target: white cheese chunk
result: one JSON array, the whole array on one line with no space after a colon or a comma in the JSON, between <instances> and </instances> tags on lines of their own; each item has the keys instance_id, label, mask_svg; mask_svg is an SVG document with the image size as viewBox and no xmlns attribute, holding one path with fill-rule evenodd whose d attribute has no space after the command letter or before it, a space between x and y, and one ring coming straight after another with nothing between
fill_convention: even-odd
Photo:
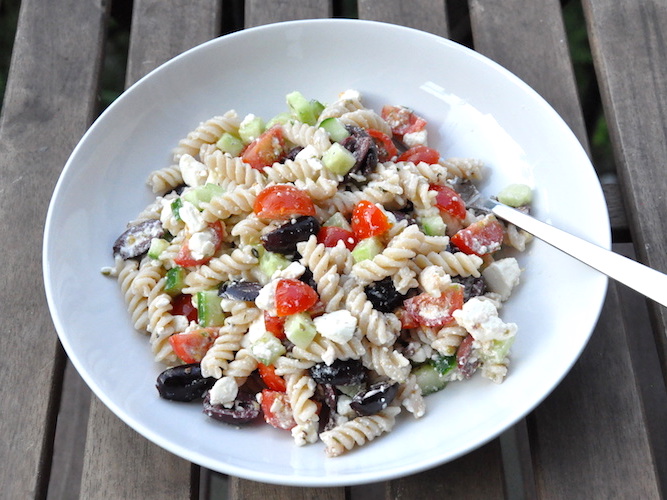
<instances>
[{"instance_id":1,"label":"white cheese chunk","mask_svg":"<svg viewBox=\"0 0 667 500\"><path fill-rule=\"evenodd\" d=\"M184 183L192 187L200 186L205 184L209 174L208 170L204 164L196 160L195 158L188 154L185 154L179 158L179 166Z\"/></svg>"},{"instance_id":2,"label":"white cheese chunk","mask_svg":"<svg viewBox=\"0 0 667 500\"><path fill-rule=\"evenodd\" d=\"M274 272L271 278L272 280L276 281L280 279L299 279L303 275L305 271L305 267L301 263L297 262L291 262L286 268L277 270Z\"/></svg>"},{"instance_id":3,"label":"white cheese chunk","mask_svg":"<svg viewBox=\"0 0 667 500\"><path fill-rule=\"evenodd\" d=\"M234 377L225 376L217 380L209 392L211 405L212 404L230 405L235 400L238 393L238 386Z\"/></svg>"},{"instance_id":4,"label":"white cheese chunk","mask_svg":"<svg viewBox=\"0 0 667 500\"><path fill-rule=\"evenodd\" d=\"M339 99L342 100L359 100L361 99L361 95L359 91L353 89L349 89L339 94Z\"/></svg>"},{"instance_id":5,"label":"white cheese chunk","mask_svg":"<svg viewBox=\"0 0 667 500\"><path fill-rule=\"evenodd\" d=\"M482 343L489 342L496 340L506 340L514 336L517 330L517 325L513 323L504 323L498 315L497 309L491 301L480 299L474 296L464 304L462 308L453 312L453 316L457 323L472 335L475 341Z\"/></svg>"},{"instance_id":6,"label":"white cheese chunk","mask_svg":"<svg viewBox=\"0 0 667 500\"><path fill-rule=\"evenodd\" d=\"M256 306L260 309L266 311L273 316L277 316L276 306L275 301L276 287L278 280L273 280L267 284L268 285L263 286L255 300Z\"/></svg>"},{"instance_id":7,"label":"white cheese chunk","mask_svg":"<svg viewBox=\"0 0 667 500\"><path fill-rule=\"evenodd\" d=\"M339 310L314 318L313 322L318 333L332 341L341 344L349 342L352 338L356 329L357 323L357 319L348 310Z\"/></svg>"},{"instance_id":8,"label":"white cheese chunk","mask_svg":"<svg viewBox=\"0 0 667 500\"><path fill-rule=\"evenodd\" d=\"M195 233L189 239L188 245L192 258L196 260L201 260L211 256L215 253L215 244L216 236L213 230L209 228Z\"/></svg>"},{"instance_id":9,"label":"white cheese chunk","mask_svg":"<svg viewBox=\"0 0 667 500\"><path fill-rule=\"evenodd\" d=\"M318 150L314 146L310 144L306 146L300 151L299 151L295 157L295 161L305 161L309 159L316 158L320 157Z\"/></svg>"},{"instance_id":10,"label":"white cheese chunk","mask_svg":"<svg viewBox=\"0 0 667 500\"><path fill-rule=\"evenodd\" d=\"M206 229L208 226L207 222L204 220L202 215L195 205L188 201L182 201L182 206L179 208L178 212L181 219L185 224L190 233L194 233Z\"/></svg>"},{"instance_id":11,"label":"white cheese chunk","mask_svg":"<svg viewBox=\"0 0 667 500\"><path fill-rule=\"evenodd\" d=\"M493 292L499 294L502 301L506 301L510 296L513 289L519 284L521 271L516 259L511 257L498 260L492 263L483 270L482 274L486 282L488 289Z\"/></svg>"},{"instance_id":12,"label":"white cheese chunk","mask_svg":"<svg viewBox=\"0 0 667 500\"><path fill-rule=\"evenodd\" d=\"M420 131L408 133L403 136L403 141L405 145L409 147L413 147L418 145L422 145L427 146L428 144L428 139L427 130L425 129Z\"/></svg>"}]
</instances>

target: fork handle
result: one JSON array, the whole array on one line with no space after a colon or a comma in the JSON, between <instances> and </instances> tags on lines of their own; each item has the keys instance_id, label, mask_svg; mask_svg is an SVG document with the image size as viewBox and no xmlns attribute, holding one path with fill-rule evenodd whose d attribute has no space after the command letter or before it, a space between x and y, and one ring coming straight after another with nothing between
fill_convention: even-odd
<instances>
[{"instance_id":1,"label":"fork handle","mask_svg":"<svg viewBox=\"0 0 667 500\"><path fill-rule=\"evenodd\" d=\"M655 301L667 308L667 275L646 266L640 263L608 250L536 219L510 207L493 201L489 207L495 215L530 233L541 240L562 251L619 282Z\"/></svg>"}]
</instances>

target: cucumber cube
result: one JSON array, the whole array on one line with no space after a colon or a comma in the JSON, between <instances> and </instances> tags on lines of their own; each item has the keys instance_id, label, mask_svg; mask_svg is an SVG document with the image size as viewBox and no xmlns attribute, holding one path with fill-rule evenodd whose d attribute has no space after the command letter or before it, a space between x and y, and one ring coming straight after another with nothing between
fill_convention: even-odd
<instances>
[{"instance_id":1,"label":"cucumber cube","mask_svg":"<svg viewBox=\"0 0 667 500\"><path fill-rule=\"evenodd\" d=\"M265 125L263 119L252 114L248 114L240 123L238 131L240 139L246 144L250 143L261 135L265 130Z\"/></svg>"},{"instance_id":2,"label":"cucumber cube","mask_svg":"<svg viewBox=\"0 0 667 500\"><path fill-rule=\"evenodd\" d=\"M193 188L185 192L182 196L183 199L193 204L197 208L201 210L203 203L209 203L211 199L226 192L225 188L216 184L211 183L207 183L204 185Z\"/></svg>"},{"instance_id":3,"label":"cucumber cube","mask_svg":"<svg viewBox=\"0 0 667 500\"><path fill-rule=\"evenodd\" d=\"M340 175L345 175L353 168L356 162L356 159L353 154L339 143L335 142L324 153L321 160L324 166L333 173Z\"/></svg>"},{"instance_id":4,"label":"cucumber cube","mask_svg":"<svg viewBox=\"0 0 667 500\"><path fill-rule=\"evenodd\" d=\"M429 236L443 236L446 234L446 230L447 226L443 220L438 214L433 216L425 217L421 219L421 226L425 234Z\"/></svg>"},{"instance_id":5,"label":"cucumber cube","mask_svg":"<svg viewBox=\"0 0 667 500\"><path fill-rule=\"evenodd\" d=\"M350 132L346 128L344 124L338 118L334 117L330 117L325 119L321 122L319 126L325 130L329 135L332 141L339 142L346 138L350 136Z\"/></svg>"},{"instance_id":6,"label":"cucumber cube","mask_svg":"<svg viewBox=\"0 0 667 500\"><path fill-rule=\"evenodd\" d=\"M185 281L186 270L182 267L178 266L168 270L166 274L165 288L164 289L166 293L173 296L178 295L185 286Z\"/></svg>"},{"instance_id":7,"label":"cucumber cube","mask_svg":"<svg viewBox=\"0 0 667 500\"><path fill-rule=\"evenodd\" d=\"M288 316L285 322L284 328L286 337L295 345L298 347L305 348L312 342L317 332L315 325L308 313L302 312Z\"/></svg>"},{"instance_id":8,"label":"cucumber cube","mask_svg":"<svg viewBox=\"0 0 667 500\"><path fill-rule=\"evenodd\" d=\"M355 263L365 260L372 259L383 251L384 247L378 237L374 236L361 240L355 247L351 253Z\"/></svg>"},{"instance_id":9,"label":"cucumber cube","mask_svg":"<svg viewBox=\"0 0 667 500\"><path fill-rule=\"evenodd\" d=\"M324 109L324 105L319 102L320 101L306 99L300 92L294 91L286 96L286 100L289 107L292 111L297 120L298 120L309 125L315 125L319 116Z\"/></svg>"},{"instance_id":10,"label":"cucumber cube","mask_svg":"<svg viewBox=\"0 0 667 500\"><path fill-rule=\"evenodd\" d=\"M251 344L249 349L252 356L259 362L265 365L272 365L282 355L286 353L286 350L279 339L268 332L264 334Z\"/></svg>"},{"instance_id":11,"label":"cucumber cube","mask_svg":"<svg viewBox=\"0 0 667 500\"><path fill-rule=\"evenodd\" d=\"M151 259L158 260L161 254L168 248L169 244L167 240L160 238L152 238L150 246L148 251L148 255Z\"/></svg>"},{"instance_id":12,"label":"cucumber cube","mask_svg":"<svg viewBox=\"0 0 667 500\"><path fill-rule=\"evenodd\" d=\"M259 268L266 276L271 277L276 271L284 269L290 264L290 261L281 254L266 251L262 253L259 259Z\"/></svg>"},{"instance_id":13,"label":"cucumber cube","mask_svg":"<svg viewBox=\"0 0 667 500\"><path fill-rule=\"evenodd\" d=\"M217 142L216 145L223 153L227 153L232 156L238 156L243 150L245 146L244 142L239 138L225 131Z\"/></svg>"},{"instance_id":14,"label":"cucumber cube","mask_svg":"<svg viewBox=\"0 0 667 500\"><path fill-rule=\"evenodd\" d=\"M415 368L412 373L415 375L417 383L421 389L424 396L438 391L444 389L447 384L446 377L431 363L427 362Z\"/></svg>"},{"instance_id":15,"label":"cucumber cube","mask_svg":"<svg viewBox=\"0 0 667 500\"><path fill-rule=\"evenodd\" d=\"M328 219L323 224L324 227L332 226L335 227L339 227L351 231L351 227L349 223L346 219L340 212L336 212Z\"/></svg>"},{"instance_id":16,"label":"cucumber cube","mask_svg":"<svg viewBox=\"0 0 667 500\"><path fill-rule=\"evenodd\" d=\"M219 297L217 289L198 292L196 296L199 324L203 327L209 327L222 326L226 316L221 306L221 298Z\"/></svg>"},{"instance_id":17,"label":"cucumber cube","mask_svg":"<svg viewBox=\"0 0 667 500\"><path fill-rule=\"evenodd\" d=\"M499 202L512 207L518 207L530 204L532 200L532 190L528 185L522 184L510 184L500 191L497 196Z\"/></svg>"},{"instance_id":18,"label":"cucumber cube","mask_svg":"<svg viewBox=\"0 0 667 500\"><path fill-rule=\"evenodd\" d=\"M276 125L280 124L281 125L289 122L293 117L290 112L283 112L275 116L268 121L265 128L267 130L271 128Z\"/></svg>"}]
</instances>

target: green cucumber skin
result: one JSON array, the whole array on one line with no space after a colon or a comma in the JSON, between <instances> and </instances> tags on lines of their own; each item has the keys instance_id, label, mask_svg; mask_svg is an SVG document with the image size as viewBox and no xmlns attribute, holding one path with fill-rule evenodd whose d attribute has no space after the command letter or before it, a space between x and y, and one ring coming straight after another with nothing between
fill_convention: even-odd
<instances>
[{"instance_id":1,"label":"green cucumber skin","mask_svg":"<svg viewBox=\"0 0 667 500\"><path fill-rule=\"evenodd\" d=\"M226 315L221 307L221 300L218 294L218 289L202 291L197 293L197 305L199 324L203 327L207 327L222 326Z\"/></svg>"}]
</instances>

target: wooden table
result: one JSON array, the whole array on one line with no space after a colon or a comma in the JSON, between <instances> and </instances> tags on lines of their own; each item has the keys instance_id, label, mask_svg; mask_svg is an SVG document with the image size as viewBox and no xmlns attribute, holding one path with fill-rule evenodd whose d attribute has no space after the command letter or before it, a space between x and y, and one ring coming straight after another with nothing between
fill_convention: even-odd
<instances>
[{"instance_id":1,"label":"wooden table","mask_svg":"<svg viewBox=\"0 0 667 500\"><path fill-rule=\"evenodd\" d=\"M98 113L99 82L110 2L103 0L23 0L0 124L0 218L3 246L0 351L3 357L0 373L0 497L10 499L38 498L131 499L222 498L220 489L228 488L226 498L621 498L654 499L667 489L667 311L612 282L601 318L588 348L563 382L532 414L496 440L458 460L417 475L380 484L318 490L265 485L206 471L158 448L121 422L82 386L59 345L46 304L42 285L41 246L44 220L51 192L70 152ZM663 220L667 210L667 46L662 29L667 25L667 3L659 0L582 0L600 93L611 136L618 182L605 185L617 251L629 253L654 268L667 272L667 243ZM561 3L556 0L468 0L472 47L513 71L540 92L567 121L586 149L589 145L564 29ZM166 60L225 31L279 21L340 15L340 2L322 1L134 0L126 80L127 86ZM358 0L358 17L406 25L448 37L462 36L449 27L453 10L465 10L465 2L437 0Z\"/></svg>"}]
</instances>

